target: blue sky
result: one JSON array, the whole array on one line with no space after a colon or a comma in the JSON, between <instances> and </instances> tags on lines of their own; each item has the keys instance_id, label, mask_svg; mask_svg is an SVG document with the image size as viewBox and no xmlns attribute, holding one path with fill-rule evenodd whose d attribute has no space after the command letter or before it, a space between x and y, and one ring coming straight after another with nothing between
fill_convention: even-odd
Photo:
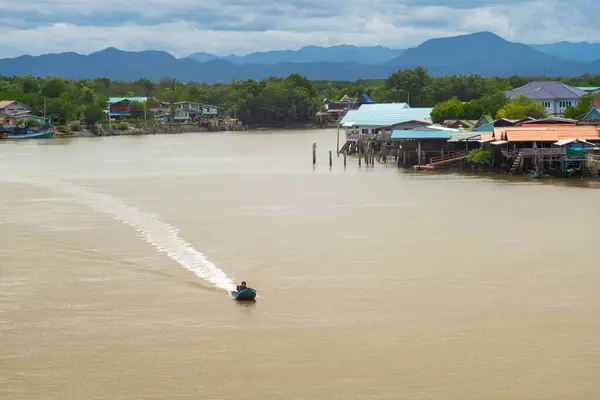
<instances>
[{"instance_id":1,"label":"blue sky","mask_svg":"<svg viewBox=\"0 0 600 400\"><path fill-rule=\"evenodd\" d=\"M108 47L130 50L158 49L168 51L178 57L201 51L217 54L244 54L254 51L282 49L297 49L305 45L329 46L338 44L377 45L399 48L415 46L427 39L483 31L492 31L509 40L530 43L548 43L565 40L574 41L599 41L597 16L598 2L594 0L358 0L213 0L191 1L141 0L23 0L0 0L0 57L70 51L87 54Z\"/></svg>"}]
</instances>

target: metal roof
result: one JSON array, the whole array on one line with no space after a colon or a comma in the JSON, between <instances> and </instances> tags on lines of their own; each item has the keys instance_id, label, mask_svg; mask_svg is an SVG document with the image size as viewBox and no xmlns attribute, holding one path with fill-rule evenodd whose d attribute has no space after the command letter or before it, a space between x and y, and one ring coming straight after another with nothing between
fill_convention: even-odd
<instances>
[{"instance_id":1,"label":"metal roof","mask_svg":"<svg viewBox=\"0 0 600 400\"><path fill-rule=\"evenodd\" d=\"M578 121L574 119L570 119L559 117L546 117L548 118L536 119L523 122L524 126L534 126L537 124L552 124L550 123L559 124L574 124Z\"/></svg>"},{"instance_id":2,"label":"metal roof","mask_svg":"<svg viewBox=\"0 0 600 400\"><path fill-rule=\"evenodd\" d=\"M450 133L451 138L450 138L449 142L473 141L478 141L481 139L481 135L479 133L473 132L464 131L460 132L454 132Z\"/></svg>"},{"instance_id":3,"label":"metal roof","mask_svg":"<svg viewBox=\"0 0 600 400\"><path fill-rule=\"evenodd\" d=\"M587 93L584 91L557 81L535 81L528 84L512 90L505 91L505 95L510 98L520 95L524 95L532 99L539 100L544 100L553 99L557 100L568 99L576 99Z\"/></svg>"},{"instance_id":4,"label":"metal roof","mask_svg":"<svg viewBox=\"0 0 600 400\"><path fill-rule=\"evenodd\" d=\"M410 108L407 103L389 103L385 104L363 104L359 109L349 111L340 122L343 124L352 121L354 126L387 127L396 124L412 120L429 120L433 108Z\"/></svg>"},{"instance_id":5,"label":"metal roof","mask_svg":"<svg viewBox=\"0 0 600 400\"><path fill-rule=\"evenodd\" d=\"M494 122L490 122L490 123L485 124L478 127L474 129L474 131L479 132L492 132L494 128Z\"/></svg>"},{"instance_id":6,"label":"metal roof","mask_svg":"<svg viewBox=\"0 0 600 400\"><path fill-rule=\"evenodd\" d=\"M392 132L391 138L394 139L450 139L450 132L446 131L436 130L396 130Z\"/></svg>"},{"instance_id":7,"label":"metal roof","mask_svg":"<svg viewBox=\"0 0 600 400\"><path fill-rule=\"evenodd\" d=\"M555 142L564 139L572 139L576 138L584 140L591 140L600 141L600 134L598 128L594 126L581 126L555 125L557 126L539 127L503 127L494 129L494 136L495 140L505 140L511 142L535 142L550 141Z\"/></svg>"},{"instance_id":8,"label":"metal roof","mask_svg":"<svg viewBox=\"0 0 600 400\"><path fill-rule=\"evenodd\" d=\"M127 100L130 101L144 102L147 101L147 97L109 97L108 104L112 104Z\"/></svg>"},{"instance_id":9,"label":"metal roof","mask_svg":"<svg viewBox=\"0 0 600 400\"><path fill-rule=\"evenodd\" d=\"M16 102L17 101L0 101L0 108L4 108Z\"/></svg>"},{"instance_id":10,"label":"metal roof","mask_svg":"<svg viewBox=\"0 0 600 400\"><path fill-rule=\"evenodd\" d=\"M582 120L587 120L600 119L600 110L596 108L592 108L583 118Z\"/></svg>"},{"instance_id":11,"label":"metal roof","mask_svg":"<svg viewBox=\"0 0 600 400\"><path fill-rule=\"evenodd\" d=\"M588 92L588 91L592 92L598 90L600 90L600 86L577 86L576 88L580 90Z\"/></svg>"},{"instance_id":12,"label":"metal roof","mask_svg":"<svg viewBox=\"0 0 600 400\"><path fill-rule=\"evenodd\" d=\"M554 143L555 145L562 146L572 143L576 143L577 142L585 144L592 146L594 146L594 144L582 139L574 138L572 139L566 139L560 140Z\"/></svg>"}]
</instances>

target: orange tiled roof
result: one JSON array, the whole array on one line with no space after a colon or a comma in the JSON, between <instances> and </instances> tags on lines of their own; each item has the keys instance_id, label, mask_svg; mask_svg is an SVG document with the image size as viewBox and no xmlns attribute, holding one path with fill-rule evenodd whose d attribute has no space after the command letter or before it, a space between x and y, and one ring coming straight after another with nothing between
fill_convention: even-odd
<instances>
[{"instance_id":1,"label":"orange tiled roof","mask_svg":"<svg viewBox=\"0 0 600 400\"><path fill-rule=\"evenodd\" d=\"M550 142L567 139L600 140L600 134L598 128L594 126L582 126L560 125L555 125L551 127L536 126L534 127L503 127L494 129L494 136L496 140L505 140L511 142Z\"/></svg>"}]
</instances>

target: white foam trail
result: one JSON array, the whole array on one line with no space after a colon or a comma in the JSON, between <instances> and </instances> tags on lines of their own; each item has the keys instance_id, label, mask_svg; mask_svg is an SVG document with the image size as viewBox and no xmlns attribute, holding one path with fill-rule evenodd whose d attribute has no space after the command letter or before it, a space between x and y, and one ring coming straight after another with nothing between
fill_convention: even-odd
<instances>
[{"instance_id":1,"label":"white foam trail","mask_svg":"<svg viewBox=\"0 0 600 400\"><path fill-rule=\"evenodd\" d=\"M71 195L91 208L98 212L112 216L122 222L135 228L143 239L158 250L167 254L167 256L199 277L211 283L215 286L228 291L235 290L235 284L226 274L191 245L179 236L179 230L175 227L160 221L152 216L124 203L120 200L111 196L90 191L84 188L67 184L63 182L46 180L37 184L48 186L55 190Z\"/></svg>"}]
</instances>

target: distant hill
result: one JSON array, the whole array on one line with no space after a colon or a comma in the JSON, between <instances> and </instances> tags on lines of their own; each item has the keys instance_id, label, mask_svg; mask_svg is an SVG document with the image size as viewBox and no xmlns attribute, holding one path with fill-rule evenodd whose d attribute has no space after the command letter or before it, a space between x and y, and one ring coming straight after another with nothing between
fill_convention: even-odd
<instances>
[{"instance_id":1,"label":"distant hill","mask_svg":"<svg viewBox=\"0 0 600 400\"><path fill-rule=\"evenodd\" d=\"M280 51L255 53L233 59L219 58L207 53L196 53L193 58L188 57L179 59L164 51L151 51L131 52L110 48L87 55L72 53L49 54L38 56L22 56L14 58L0 59L0 75L11 76L15 75L56 76L77 79L104 77L116 80L132 80L147 78L156 81L163 77L175 78L184 82L228 83L235 79L259 79L270 76L284 77L296 72L312 80L349 80L386 78L396 70L421 66L426 67L432 75L465 74L478 74L489 77L494 76L526 75L573 76L588 72L600 75L600 58L593 62L574 61L548 54L521 43L512 43L492 33L482 32L473 34L446 38L431 39L414 48L403 51L380 47L335 46L326 48L311 46L295 51Z\"/></svg>"},{"instance_id":2,"label":"distant hill","mask_svg":"<svg viewBox=\"0 0 600 400\"><path fill-rule=\"evenodd\" d=\"M414 48L407 50L388 63L398 68L412 68L418 66L426 66L434 74L468 74L477 73L485 76L536 75L546 74L550 76L564 75L569 76L577 75L587 72L595 72L590 70L591 66L587 63L570 61L544 53L524 44L510 42L493 33L487 32L482 32L473 34L429 40Z\"/></svg>"},{"instance_id":3,"label":"distant hill","mask_svg":"<svg viewBox=\"0 0 600 400\"><path fill-rule=\"evenodd\" d=\"M563 41L557 43L541 45L530 45L532 48L550 55L573 61L588 62L592 62L596 60L600 60L600 43L574 42Z\"/></svg>"},{"instance_id":4,"label":"distant hill","mask_svg":"<svg viewBox=\"0 0 600 400\"><path fill-rule=\"evenodd\" d=\"M383 63L396 57L402 53L403 49L393 49L381 46L367 47L362 47L347 45L339 45L330 47L310 46L304 47L296 51L290 50L282 50L262 52L256 52L241 56L232 55L226 56L218 56L206 53L195 53L187 57L195 60L199 62L206 62L215 59L225 60L239 65L250 64L263 64L294 63L337 62L350 62L354 61L363 64L371 65Z\"/></svg>"}]
</instances>

